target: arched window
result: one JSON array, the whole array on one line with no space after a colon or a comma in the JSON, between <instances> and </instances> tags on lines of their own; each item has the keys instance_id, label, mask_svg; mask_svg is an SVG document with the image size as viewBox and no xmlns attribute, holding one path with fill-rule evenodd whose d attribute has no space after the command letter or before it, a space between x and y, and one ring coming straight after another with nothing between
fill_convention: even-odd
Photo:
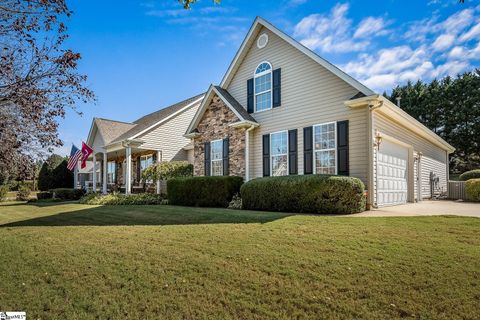
<instances>
[{"instance_id":1,"label":"arched window","mask_svg":"<svg viewBox=\"0 0 480 320\"><path fill-rule=\"evenodd\" d=\"M254 74L254 81L255 103L255 111L257 112L270 109L272 108L272 67L270 63L266 62L261 62L257 67Z\"/></svg>"}]
</instances>

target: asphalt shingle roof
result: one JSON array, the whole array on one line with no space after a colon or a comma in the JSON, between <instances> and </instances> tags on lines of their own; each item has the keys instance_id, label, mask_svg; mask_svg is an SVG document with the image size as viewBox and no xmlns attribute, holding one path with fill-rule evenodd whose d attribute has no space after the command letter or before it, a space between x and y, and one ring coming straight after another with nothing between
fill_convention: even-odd
<instances>
[{"instance_id":1,"label":"asphalt shingle roof","mask_svg":"<svg viewBox=\"0 0 480 320\"><path fill-rule=\"evenodd\" d=\"M215 89L221 94L224 99L228 101L231 106L240 114L243 119L239 119L242 120L246 120L251 121L256 123L256 121L247 111L228 91L224 89L219 86L215 86Z\"/></svg>"},{"instance_id":2,"label":"asphalt shingle roof","mask_svg":"<svg viewBox=\"0 0 480 320\"><path fill-rule=\"evenodd\" d=\"M105 144L108 144L121 135L136 126L135 124L106 119L100 118L95 118L95 122L98 129L100 133L104 140Z\"/></svg>"}]
</instances>

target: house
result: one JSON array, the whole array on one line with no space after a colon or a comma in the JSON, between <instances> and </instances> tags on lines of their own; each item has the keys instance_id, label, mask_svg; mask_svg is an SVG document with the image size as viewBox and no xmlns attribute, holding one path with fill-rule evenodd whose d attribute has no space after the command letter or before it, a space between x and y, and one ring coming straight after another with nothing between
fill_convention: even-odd
<instances>
[{"instance_id":1,"label":"house","mask_svg":"<svg viewBox=\"0 0 480 320\"><path fill-rule=\"evenodd\" d=\"M368 204L375 207L385 206L417 201L434 196L447 191L449 153L453 152L455 148L382 96L377 94L356 80L296 41L259 16L254 22L219 85L211 85L186 131L185 137L192 139L194 152L194 175L238 175L248 180L259 177L304 174L323 174L346 175L361 178L368 190Z\"/></svg>"},{"instance_id":2,"label":"house","mask_svg":"<svg viewBox=\"0 0 480 320\"><path fill-rule=\"evenodd\" d=\"M137 189L143 190L146 186L141 177L142 170L156 162L178 160L183 160L193 162L193 147L190 143L190 139L186 139L183 135L200 105L204 95L200 94L145 116L130 123L98 118L93 119L86 144L92 147L93 151L91 158L93 164L88 175L92 178L86 182L84 177L75 175L75 185L82 183L81 187L95 186L95 190L99 190L105 193L109 190L123 190L127 194ZM159 193L161 185L157 182L156 188Z\"/></svg>"}]
</instances>

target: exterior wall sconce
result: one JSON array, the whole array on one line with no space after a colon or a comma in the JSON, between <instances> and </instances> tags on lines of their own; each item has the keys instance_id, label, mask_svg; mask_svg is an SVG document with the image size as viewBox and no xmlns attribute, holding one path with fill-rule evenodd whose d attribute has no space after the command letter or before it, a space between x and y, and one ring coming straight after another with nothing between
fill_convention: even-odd
<instances>
[{"instance_id":1,"label":"exterior wall sconce","mask_svg":"<svg viewBox=\"0 0 480 320\"><path fill-rule=\"evenodd\" d=\"M379 150L382 141L382 137L379 132L376 132L375 135L374 142L374 146L378 148Z\"/></svg>"}]
</instances>

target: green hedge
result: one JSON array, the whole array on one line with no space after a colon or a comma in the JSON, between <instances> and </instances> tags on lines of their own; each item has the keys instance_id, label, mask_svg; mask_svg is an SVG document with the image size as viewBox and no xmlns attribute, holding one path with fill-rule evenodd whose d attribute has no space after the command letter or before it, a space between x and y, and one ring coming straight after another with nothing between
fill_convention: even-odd
<instances>
[{"instance_id":1,"label":"green hedge","mask_svg":"<svg viewBox=\"0 0 480 320\"><path fill-rule=\"evenodd\" d=\"M31 191L29 187L25 185L20 185L17 192L16 196L16 200L21 201L28 201L30 197Z\"/></svg>"},{"instance_id":2,"label":"green hedge","mask_svg":"<svg viewBox=\"0 0 480 320\"><path fill-rule=\"evenodd\" d=\"M480 201L480 178L476 179L470 179L466 181L465 186L465 191L467 199L467 200L474 201Z\"/></svg>"},{"instance_id":3,"label":"green hedge","mask_svg":"<svg viewBox=\"0 0 480 320\"><path fill-rule=\"evenodd\" d=\"M53 193L48 191L44 191L42 192L38 192L37 195L37 199L39 200L52 199L53 197Z\"/></svg>"},{"instance_id":4,"label":"green hedge","mask_svg":"<svg viewBox=\"0 0 480 320\"><path fill-rule=\"evenodd\" d=\"M366 198L364 192L364 184L358 178L341 176L319 175L300 175L296 176L290 176L258 178L250 181L244 184L241 189L242 205L244 209L305 213L338 214L345 214L361 212L365 210L366 202Z\"/></svg>"},{"instance_id":5,"label":"green hedge","mask_svg":"<svg viewBox=\"0 0 480 320\"><path fill-rule=\"evenodd\" d=\"M480 178L480 169L474 169L476 170L467 171L460 175L459 178L460 181L467 181L467 180Z\"/></svg>"},{"instance_id":6,"label":"green hedge","mask_svg":"<svg viewBox=\"0 0 480 320\"><path fill-rule=\"evenodd\" d=\"M203 177L197 176L199 177L177 178L171 179L167 181L167 189L169 204L189 206L210 207L227 207L235 194L239 192L240 188L243 183L243 178L234 176L209 176Z\"/></svg>"},{"instance_id":7,"label":"green hedge","mask_svg":"<svg viewBox=\"0 0 480 320\"><path fill-rule=\"evenodd\" d=\"M5 201L7 197L7 193L9 192L9 187L5 185L0 185L0 202L1 202Z\"/></svg>"},{"instance_id":8,"label":"green hedge","mask_svg":"<svg viewBox=\"0 0 480 320\"><path fill-rule=\"evenodd\" d=\"M55 188L57 189L52 189L48 191L52 193L52 194L54 198L64 200L79 200L85 193L84 191L80 189L66 188Z\"/></svg>"},{"instance_id":9,"label":"green hedge","mask_svg":"<svg viewBox=\"0 0 480 320\"><path fill-rule=\"evenodd\" d=\"M162 204L166 201L164 199L161 195L155 194L144 193L127 195L116 193L108 194L104 195L95 193L91 193L86 195L80 199L79 203L83 204L96 205L153 205Z\"/></svg>"}]
</instances>

